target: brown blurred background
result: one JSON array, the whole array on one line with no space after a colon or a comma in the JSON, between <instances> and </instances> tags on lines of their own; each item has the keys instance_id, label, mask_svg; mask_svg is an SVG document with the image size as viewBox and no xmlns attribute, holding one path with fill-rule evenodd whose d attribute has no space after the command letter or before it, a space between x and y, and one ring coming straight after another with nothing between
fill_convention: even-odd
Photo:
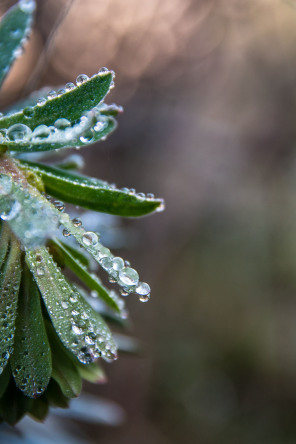
<instances>
[{"instance_id":1,"label":"brown blurred background","mask_svg":"<svg viewBox=\"0 0 296 444\"><path fill-rule=\"evenodd\" d=\"M1 97L2 107L44 85L61 86L81 73L91 75L103 66L116 70L116 87L108 99L126 107L116 132L104 143L85 148L84 153L88 174L165 198L167 206L165 213L125 223L136 239L130 248L117 252L130 259L153 289L151 302L144 306L131 298L129 305L134 325L131 333L145 343L143 355L137 358L123 356L107 370L109 382L105 387L87 386L87 390L118 402L127 412L127 422L118 428L80 426L90 442L104 444L188 444L296 444L296 81L296 1L266 0L104 0L39 0L35 29L24 55L14 66ZM0 7L1 14L14 2L2 1Z\"/></svg>"}]
</instances>

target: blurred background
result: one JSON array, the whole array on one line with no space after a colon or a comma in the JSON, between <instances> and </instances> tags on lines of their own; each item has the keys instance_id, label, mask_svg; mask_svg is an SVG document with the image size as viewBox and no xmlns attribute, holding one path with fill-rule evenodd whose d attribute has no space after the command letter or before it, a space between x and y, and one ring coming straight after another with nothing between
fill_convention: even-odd
<instances>
[{"instance_id":1,"label":"blurred background","mask_svg":"<svg viewBox=\"0 0 296 444\"><path fill-rule=\"evenodd\" d=\"M120 187L135 187L138 192L152 192L166 201L166 212L145 218L119 222L127 235L119 245L118 254L128 258L152 288L152 300L145 305L132 298L128 302L132 320L131 334L143 343L140 357L121 356L115 364L105 366L109 382L103 386L86 385L85 391L111 401L117 419L110 417L110 426L63 420L63 425L89 443L112 444L192 444L296 444L296 78L296 1L270 0L112 0L39 0L34 31L22 57L15 64L0 98L2 108L44 85L61 86L81 73L91 75L104 65L116 71L116 87L106 100L125 106L117 130L107 141L84 149L85 173L116 183ZM15 1L1 0L0 15Z\"/></svg>"}]
</instances>

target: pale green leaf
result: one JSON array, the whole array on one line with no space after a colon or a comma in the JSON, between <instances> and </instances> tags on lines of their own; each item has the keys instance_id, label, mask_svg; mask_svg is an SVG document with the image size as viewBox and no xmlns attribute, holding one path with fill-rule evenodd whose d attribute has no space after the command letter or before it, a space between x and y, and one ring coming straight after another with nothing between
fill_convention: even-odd
<instances>
[{"instance_id":1,"label":"pale green leaf","mask_svg":"<svg viewBox=\"0 0 296 444\"><path fill-rule=\"evenodd\" d=\"M26 260L42 295L44 301L54 327L60 339L67 349L71 351L81 362L86 363L92 362L97 358L101 356L106 359L114 359L116 356L116 346L112 338L111 332L101 317L91 307L75 288L69 284L55 263L45 247L34 250L30 249L26 250Z\"/></svg>"}]
</instances>

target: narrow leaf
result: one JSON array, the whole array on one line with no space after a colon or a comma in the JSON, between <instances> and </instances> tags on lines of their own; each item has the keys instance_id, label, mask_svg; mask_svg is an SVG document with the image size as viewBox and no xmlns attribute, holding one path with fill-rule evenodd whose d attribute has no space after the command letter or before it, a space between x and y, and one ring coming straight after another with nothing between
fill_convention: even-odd
<instances>
[{"instance_id":1,"label":"narrow leaf","mask_svg":"<svg viewBox=\"0 0 296 444\"><path fill-rule=\"evenodd\" d=\"M1 372L0 379L0 398L2 397L10 381L11 377L11 370L9 365L7 365L2 373Z\"/></svg>"},{"instance_id":2,"label":"narrow leaf","mask_svg":"<svg viewBox=\"0 0 296 444\"><path fill-rule=\"evenodd\" d=\"M11 239L9 252L3 269L0 275L0 311L1 315L0 328L0 374L3 371L13 350L13 346L15 330L15 321L17 313L17 305L21 275L21 253L19 245L15 239Z\"/></svg>"},{"instance_id":3,"label":"narrow leaf","mask_svg":"<svg viewBox=\"0 0 296 444\"><path fill-rule=\"evenodd\" d=\"M61 128L57 122L65 121L65 119L58 119L55 126L47 126L43 124L36 127L33 132L26 125L20 124L12 125L4 135L0 135L0 144L4 145L11 150L24 153L33 152L48 151L66 147L81 147L98 141L105 138L115 129L117 124L113 117L109 117L102 115L94 108L81 118L78 123ZM66 118L66 122L70 123Z\"/></svg>"},{"instance_id":4,"label":"narrow leaf","mask_svg":"<svg viewBox=\"0 0 296 444\"><path fill-rule=\"evenodd\" d=\"M49 409L48 401L47 401L46 397L42 396L41 398L34 399L31 408L29 412L30 416L37 420L38 421L43 421L46 417L48 413Z\"/></svg>"},{"instance_id":5,"label":"narrow leaf","mask_svg":"<svg viewBox=\"0 0 296 444\"><path fill-rule=\"evenodd\" d=\"M13 374L17 387L28 397L35 398L41 395L46 388L49 382L52 368L51 363L51 355L50 348L46 333L41 308L39 291L29 271L26 266L23 270L23 276L22 280L18 306L18 316L16 320L16 328L14 346L14 351L11 357L11 366Z\"/></svg>"},{"instance_id":6,"label":"narrow leaf","mask_svg":"<svg viewBox=\"0 0 296 444\"><path fill-rule=\"evenodd\" d=\"M8 386L3 396L0 400L0 415L4 421L11 425L15 425L31 408L34 400L24 395L15 385L13 378L11 378Z\"/></svg>"},{"instance_id":7,"label":"narrow leaf","mask_svg":"<svg viewBox=\"0 0 296 444\"><path fill-rule=\"evenodd\" d=\"M86 364L88 365L79 364L78 367L77 366L80 375L83 379L88 381L92 383L104 383L108 380L107 379L106 375L103 369L96 363Z\"/></svg>"},{"instance_id":8,"label":"narrow leaf","mask_svg":"<svg viewBox=\"0 0 296 444\"><path fill-rule=\"evenodd\" d=\"M14 125L19 124L26 125L29 129L33 130L40 125L53 126L56 122L62 118L67 120L72 123L80 119L85 112L90 110L100 103L104 98L108 92L114 76L113 72L109 71L97 74L77 86L69 88L66 86L62 93L45 99L34 106L0 118L0 128L8 128Z\"/></svg>"},{"instance_id":9,"label":"narrow leaf","mask_svg":"<svg viewBox=\"0 0 296 444\"><path fill-rule=\"evenodd\" d=\"M8 251L9 239L9 230L7 224L6 224L0 220L0 270L2 266L6 257L7 251Z\"/></svg>"},{"instance_id":10,"label":"narrow leaf","mask_svg":"<svg viewBox=\"0 0 296 444\"><path fill-rule=\"evenodd\" d=\"M124 189L120 190L103 181L93 178L91 178L68 172L56 167L26 161L22 161L21 164L30 169L40 176L44 184L47 193L61 200L93 210L121 216L133 217L142 216L155 211L161 211L164 207L163 199L155 199L153 195L136 194L134 190Z\"/></svg>"},{"instance_id":11,"label":"narrow leaf","mask_svg":"<svg viewBox=\"0 0 296 444\"><path fill-rule=\"evenodd\" d=\"M85 266L81 263L65 248L63 244L56 239L54 242L56 246L60 249L64 259L65 265L69 267L76 275L83 282L92 290L96 291L109 307L115 310L120 314L124 308L123 300L119 298L115 292L104 287L99 278L94 274L90 274Z\"/></svg>"},{"instance_id":12,"label":"narrow leaf","mask_svg":"<svg viewBox=\"0 0 296 444\"><path fill-rule=\"evenodd\" d=\"M44 395L45 397L48 401L51 406L62 408L68 408L69 406L69 398L66 397L61 390L61 389L58 383L53 379L51 379L47 389Z\"/></svg>"},{"instance_id":13,"label":"narrow leaf","mask_svg":"<svg viewBox=\"0 0 296 444\"><path fill-rule=\"evenodd\" d=\"M22 48L27 38L31 28L32 17L35 7L35 0L23 0L8 10L0 22L0 86L5 78L14 60L22 54Z\"/></svg>"},{"instance_id":14,"label":"narrow leaf","mask_svg":"<svg viewBox=\"0 0 296 444\"><path fill-rule=\"evenodd\" d=\"M0 218L6 222L14 233L25 246L32 247L43 244L47 238L51 236L56 230L58 222L58 216L55 210L49 202L33 187L28 184L24 185L15 181L9 176L4 174L0 174L0 189L2 192L0 195Z\"/></svg>"},{"instance_id":15,"label":"narrow leaf","mask_svg":"<svg viewBox=\"0 0 296 444\"><path fill-rule=\"evenodd\" d=\"M68 350L66 350L55 333L55 332L51 324L47 321L47 330L51 346L52 351L53 363L52 376L54 380L58 383L63 393L66 397L71 398L78 396L82 388L82 384L81 377L76 366L73 361L68 355Z\"/></svg>"},{"instance_id":16,"label":"narrow leaf","mask_svg":"<svg viewBox=\"0 0 296 444\"><path fill-rule=\"evenodd\" d=\"M35 250L28 249L26 253L26 261L33 275L41 293L52 322L55 329L60 339L68 350L69 350L83 363L90 363L100 356L106 359L112 359L116 358L116 346L112 338L111 332L101 317L96 313L75 288L70 285L54 262L51 256L45 248L40 248Z\"/></svg>"}]
</instances>

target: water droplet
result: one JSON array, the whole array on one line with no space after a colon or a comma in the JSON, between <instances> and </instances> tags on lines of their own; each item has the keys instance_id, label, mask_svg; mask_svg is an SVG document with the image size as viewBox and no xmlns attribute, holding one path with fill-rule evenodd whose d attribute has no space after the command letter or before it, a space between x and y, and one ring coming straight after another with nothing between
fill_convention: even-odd
<instances>
[{"instance_id":1,"label":"water droplet","mask_svg":"<svg viewBox=\"0 0 296 444\"><path fill-rule=\"evenodd\" d=\"M99 239L97 234L93 232L85 232L83 235L82 240L83 242L86 246L95 245L97 244Z\"/></svg>"},{"instance_id":2,"label":"water droplet","mask_svg":"<svg viewBox=\"0 0 296 444\"><path fill-rule=\"evenodd\" d=\"M78 218L74 218L72 221L73 225L76 227L78 227L82 225L82 221Z\"/></svg>"},{"instance_id":3,"label":"water droplet","mask_svg":"<svg viewBox=\"0 0 296 444\"><path fill-rule=\"evenodd\" d=\"M6 211L1 213L0 216L2 220L9 221L13 219L18 215L21 210L21 206L20 202L16 201L15 201L7 212Z\"/></svg>"},{"instance_id":4,"label":"water droplet","mask_svg":"<svg viewBox=\"0 0 296 444\"><path fill-rule=\"evenodd\" d=\"M65 86L65 90L68 92L74 89L75 87L74 83L70 82L68 82Z\"/></svg>"},{"instance_id":5,"label":"water droplet","mask_svg":"<svg viewBox=\"0 0 296 444\"><path fill-rule=\"evenodd\" d=\"M41 106L45 105L46 101L46 99L42 97L43 98L39 98L37 101L37 105L39 106Z\"/></svg>"},{"instance_id":6,"label":"water droplet","mask_svg":"<svg viewBox=\"0 0 296 444\"><path fill-rule=\"evenodd\" d=\"M165 204L163 200L162 199L160 205L156 208L156 212L161 212L165 210Z\"/></svg>"},{"instance_id":7,"label":"water droplet","mask_svg":"<svg viewBox=\"0 0 296 444\"><path fill-rule=\"evenodd\" d=\"M52 90L47 94L47 98L50 100L58 96L57 95L57 94L55 90Z\"/></svg>"},{"instance_id":8,"label":"water droplet","mask_svg":"<svg viewBox=\"0 0 296 444\"><path fill-rule=\"evenodd\" d=\"M80 137L80 141L83 143L90 143L94 138L94 133L92 129L90 129L81 136Z\"/></svg>"},{"instance_id":9,"label":"water droplet","mask_svg":"<svg viewBox=\"0 0 296 444\"><path fill-rule=\"evenodd\" d=\"M67 309L69 306L69 305L66 301L62 301L61 304L61 305L63 309Z\"/></svg>"},{"instance_id":10,"label":"water droplet","mask_svg":"<svg viewBox=\"0 0 296 444\"><path fill-rule=\"evenodd\" d=\"M97 298L98 296L98 292L94 290L93 290L90 292L90 296L94 298Z\"/></svg>"},{"instance_id":11,"label":"water droplet","mask_svg":"<svg viewBox=\"0 0 296 444\"><path fill-rule=\"evenodd\" d=\"M140 199L142 200L146 198L144 197L146 197L144 193L137 193L136 196Z\"/></svg>"},{"instance_id":12,"label":"water droplet","mask_svg":"<svg viewBox=\"0 0 296 444\"><path fill-rule=\"evenodd\" d=\"M64 88L60 88L57 92L58 97L59 96L62 95L66 93L66 89Z\"/></svg>"},{"instance_id":13,"label":"water droplet","mask_svg":"<svg viewBox=\"0 0 296 444\"><path fill-rule=\"evenodd\" d=\"M98 253L98 258L100 259L104 257L111 257L111 253L109 249L105 247L100 247L100 249Z\"/></svg>"},{"instance_id":14,"label":"water droplet","mask_svg":"<svg viewBox=\"0 0 296 444\"><path fill-rule=\"evenodd\" d=\"M18 39L21 35L21 33L20 29L14 29L16 30L12 30L10 33L10 37L14 39Z\"/></svg>"},{"instance_id":15,"label":"water droplet","mask_svg":"<svg viewBox=\"0 0 296 444\"><path fill-rule=\"evenodd\" d=\"M30 106L27 106L29 107L25 107L23 110L23 113L26 118L31 118L34 114L34 108Z\"/></svg>"},{"instance_id":16,"label":"water droplet","mask_svg":"<svg viewBox=\"0 0 296 444\"><path fill-rule=\"evenodd\" d=\"M17 142L24 142L29 140L31 136L32 132L30 128L27 126L23 124L15 124L8 128L7 133L7 137L11 140Z\"/></svg>"},{"instance_id":17,"label":"water droplet","mask_svg":"<svg viewBox=\"0 0 296 444\"><path fill-rule=\"evenodd\" d=\"M107 67L104 67L100 68L101 69L97 72L100 74L102 73L109 72L109 69Z\"/></svg>"},{"instance_id":18,"label":"water droplet","mask_svg":"<svg viewBox=\"0 0 296 444\"><path fill-rule=\"evenodd\" d=\"M71 124L69 120L64 118L60 118L55 121L54 125L57 129L62 130L71 126Z\"/></svg>"},{"instance_id":19,"label":"water droplet","mask_svg":"<svg viewBox=\"0 0 296 444\"><path fill-rule=\"evenodd\" d=\"M76 85L79 86L83 83L87 81L90 78L85 74L81 74L77 76L76 81Z\"/></svg>"},{"instance_id":20,"label":"water droplet","mask_svg":"<svg viewBox=\"0 0 296 444\"><path fill-rule=\"evenodd\" d=\"M112 262L113 264L113 269L117 271L122 270L120 269L124 268L124 260L120 257L114 257Z\"/></svg>"},{"instance_id":21,"label":"water droplet","mask_svg":"<svg viewBox=\"0 0 296 444\"><path fill-rule=\"evenodd\" d=\"M103 257L100 261L100 265L107 271L111 270L113 267L113 262L111 258L107 257Z\"/></svg>"},{"instance_id":22,"label":"water droplet","mask_svg":"<svg viewBox=\"0 0 296 444\"><path fill-rule=\"evenodd\" d=\"M12 181L11 177L10 177L6 175L0 175L0 195L5 196L3 195L7 195L11 192L12 188L13 181Z\"/></svg>"},{"instance_id":23,"label":"water droplet","mask_svg":"<svg viewBox=\"0 0 296 444\"><path fill-rule=\"evenodd\" d=\"M32 136L37 140L41 140L46 138L50 135L50 131L49 127L43 124L42 124L38 126L34 129Z\"/></svg>"},{"instance_id":24,"label":"water droplet","mask_svg":"<svg viewBox=\"0 0 296 444\"><path fill-rule=\"evenodd\" d=\"M152 193L147 193L147 197L146 195L147 199L154 199L155 197L156 196Z\"/></svg>"},{"instance_id":25,"label":"water droplet","mask_svg":"<svg viewBox=\"0 0 296 444\"><path fill-rule=\"evenodd\" d=\"M19 0L19 4L18 2L19 7L23 12L28 13L32 13L35 9L36 5L34 0Z\"/></svg>"},{"instance_id":26,"label":"water droplet","mask_svg":"<svg viewBox=\"0 0 296 444\"><path fill-rule=\"evenodd\" d=\"M73 326L72 324L72 331L77 335L81 335L83 334L83 330L74 324Z\"/></svg>"},{"instance_id":27,"label":"water droplet","mask_svg":"<svg viewBox=\"0 0 296 444\"><path fill-rule=\"evenodd\" d=\"M133 269L129 267L124 267L124 268L120 270L119 275L119 282L118 280L119 285L126 286L134 286L138 285L139 280L139 276L136 270Z\"/></svg>"},{"instance_id":28,"label":"water droplet","mask_svg":"<svg viewBox=\"0 0 296 444\"><path fill-rule=\"evenodd\" d=\"M71 236L71 233L66 229L64 229L63 232L63 236L67 237Z\"/></svg>"},{"instance_id":29,"label":"water droplet","mask_svg":"<svg viewBox=\"0 0 296 444\"><path fill-rule=\"evenodd\" d=\"M38 276L43 276L45 273L44 268L42 266L38 266L36 270L37 277Z\"/></svg>"},{"instance_id":30,"label":"water droplet","mask_svg":"<svg viewBox=\"0 0 296 444\"><path fill-rule=\"evenodd\" d=\"M62 212L63 210L64 212L65 207L64 203L61 201L57 201L59 200L55 201L54 200L54 204L55 208Z\"/></svg>"}]
</instances>

